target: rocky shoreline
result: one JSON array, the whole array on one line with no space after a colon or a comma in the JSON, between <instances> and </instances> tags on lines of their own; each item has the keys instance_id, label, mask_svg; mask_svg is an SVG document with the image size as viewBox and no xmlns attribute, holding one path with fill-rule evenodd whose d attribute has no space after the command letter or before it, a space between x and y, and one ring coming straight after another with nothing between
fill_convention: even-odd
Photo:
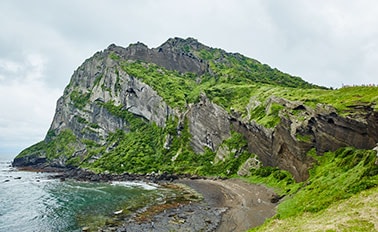
<instances>
[{"instance_id":1,"label":"rocky shoreline","mask_svg":"<svg viewBox=\"0 0 378 232\"><path fill-rule=\"evenodd\" d=\"M131 173L115 174L103 173L97 174L87 170L81 169L72 169L68 170L65 170L61 175L55 176L64 179L66 178L73 179L80 181L88 181L95 182L99 181L103 182L116 181L143 181L147 182L160 183L171 182L178 179L188 178L193 179L200 178L200 177L189 175L183 174L185 175L180 175L165 173L157 174L159 173L139 174Z\"/></svg>"},{"instance_id":2,"label":"rocky shoreline","mask_svg":"<svg viewBox=\"0 0 378 232\"><path fill-rule=\"evenodd\" d=\"M182 179L226 179L220 177L214 178L210 178L201 176L186 174L172 174L164 172L162 173L149 173L145 174L129 173L118 174L102 173L95 173L89 170L78 168L71 168L57 167L43 166L45 167L37 166L30 166L20 167L16 166L17 169L23 171L53 173L55 173L49 177L56 179L60 178L62 180L69 179L73 179L79 181L99 182L122 181L140 181L156 183L162 183L171 182L175 180Z\"/></svg>"},{"instance_id":3,"label":"rocky shoreline","mask_svg":"<svg viewBox=\"0 0 378 232\"><path fill-rule=\"evenodd\" d=\"M110 223L105 227L98 230L103 232L114 231L126 232L131 231L153 231L157 232L170 231L244 231L250 228L262 224L266 218L272 217L275 213L276 201L277 196L272 190L260 185L256 185L250 184L238 179L209 178L190 175L179 175L166 173L136 174L132 174L126 173L118 175L112 174L97 174L87 170L79 169L71 169L49 168L47 169L34 169L34 171L43 171L54 172L50 177L64 181L67 179L73 179L79 181L100 182L123 181L141 181L145 182L156 183L163 187L181 186L186 186L199 196L201 200L196 199L191 200L190 196L184 199L176 199L161 205L151 206L128 215L114 215L114 218L117 223ZM33 168L19 168L23 170L33 171ZM89 231L89 228L83 228L83 231Z\"/></svg>"}]
</instances>

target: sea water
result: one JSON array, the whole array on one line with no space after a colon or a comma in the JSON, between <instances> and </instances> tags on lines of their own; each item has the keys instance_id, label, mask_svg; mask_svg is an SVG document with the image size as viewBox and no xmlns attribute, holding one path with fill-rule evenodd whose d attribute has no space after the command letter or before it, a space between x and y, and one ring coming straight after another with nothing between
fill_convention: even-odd
<instances>
[{"instance_id":1,"label":"sea water","mask_svg":"<svg viewBox=\"0 0 378 232\"><path fill-rule=\"evenodd\" d=\"M65 181L50 178L51 174L43 173L19 171L11 167L11 161L0 161L0 231L81 231L82 227L89 226L92 228L98 228L104 226L106 221L110 220L114 216L114 212L126 209L134 210L151 204L155 204L166 196L174 193L166 189L163 189L155 185L139 182L88 183L69 180Z\"/></svg>"}]
</instances>

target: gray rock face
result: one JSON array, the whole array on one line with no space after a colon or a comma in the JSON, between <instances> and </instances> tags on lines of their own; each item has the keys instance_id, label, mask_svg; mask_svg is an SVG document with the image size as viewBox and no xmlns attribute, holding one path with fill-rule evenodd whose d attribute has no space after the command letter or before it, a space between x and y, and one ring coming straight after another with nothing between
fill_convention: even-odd
<instances>
[{"instance_id":1,"label":"gray rock face","mask_svg":"<svg viewBox=\"0 0 378 232\"><path fill-rule=\"evenodd\" d=\"M32 154L27 156L15 159L12 164L12 165L17 167L30 166L38 166L40 165L41 167L45 166L47 160L45 156L41 156L40 154Z\"/></svg>"},{"instance_id":2,"label":"gray rock face","mask_svg":"<svg viewBox=\"0 0 378 232\"><path fill-rule=\"evenodd\" d=\"M189 46L197 50L206 47L200 43L196 40L191 38L185 40L180 38L174 38L169 40L157 48L150 49L142 43L131 44L129 47L125 48L119 47L115 45L111 45L108 49L114 52L121 57L127 60L141 60L147 62L156 64L165 68L169 70L175 70L181 72L181 73L190 72L198 74L202 74L206 72L207 68L207 63L188 52L188 46Z\"/></svg>"},{"instance_id":3,"label":"gray rock face","mask_svg":"<svg viewBox=\"0 0 378 232\"><path fill-rule=\"evenodd\" d=\"M85 62L73 75L70 84L65 90L64 96L59 99L57 103L56 112L50 130L57 134L66 128L71 129L78 138L86 138L100 143L103 142L110 132L114 132L118 129L127 130L127 121L110 113L102 104L108 102L113 102L114 105L122 107L132 113L155 123L160 126L164 126L168 117L173 112L159 95L149 86L137 79L129 75L120 69L116 61L109 58L107 52L102 53L98 53L93 57ZM77 102L82 98L84 102L81 106ZM79 97L72 97L76 92Z\"/></svg>"},{"instance_id":4,"label":"gray rock face","mask_svg":"<svg viewBox=\"0 0 378 232\"><path fill-rule=\"evenodd\" d=\"M355 119L342 117L338 115L332 107L325 105L320 105L314 110L302 105L298 102L293 102L283 99L272 98L269 102L273 101L286 107L286 109L295 109L301 111L304 120L300 121L297 117L289 113L281 114L281 122L273 129L268 129L253 122L246 122L241 119L233 117L231 120L233 128L244 135L247 138L249 151L258 155L259 160L266 166L275 166L288 171L292 174L297 181L302 181L308 178L308 170L312 167L314 160L305 154L314 147L319 155L329 151L334 151L341 147L350 146L362 149L371 149L378 140L377 132L371 128L377 128L378 122L377 114L372 111Z\"/></svg>"},{"instance_id":5,"label":"gray rock face","mask_svg":"<svg viewBox=\"0 0 378 232\"><path fill-rule=\"evenodd\" d=\"M378 115L372 111L363 118L355 119L349 117L345 118L340 116L333 112L329 113L324 113L318 110L314 116L309 122L309 130L313 131L315 136L316 146L317 151L321 152L331 151L343 146L351 146L363 149L369 149L373 147L378 139L377 131L372 128L377 128L378 122Z\"/></svg>"},{"instance_id":6,"label":"gray rock face","mask_svg":"<svg viewBox=\"0 0 378 232\"><path fill-rule=\"evenodd\" d=\"M214 104L204 95L202 94L200 102L190 107L187 117L189 121L189 129L192 136L191 144L193 148L196 153L200 153L204 152L204 147L207 147L213 151L216 151L220 144L226 139L230 137L230 122L228 117L228 113L218 105Z\"/></svg>"},{"instance_id":7,"label":"gray rock face","mask_svg":"<svg viewBox=\"0 0 378 232\"><path fill-rule=\"evenodd\" d=\"M251 174L251 169L256 169L260 168L261 164L260 160L259 160L255 158L248 158L245 162L239 169L237 173L240 176L247 176Z\"/></svg>"}]
</instances>

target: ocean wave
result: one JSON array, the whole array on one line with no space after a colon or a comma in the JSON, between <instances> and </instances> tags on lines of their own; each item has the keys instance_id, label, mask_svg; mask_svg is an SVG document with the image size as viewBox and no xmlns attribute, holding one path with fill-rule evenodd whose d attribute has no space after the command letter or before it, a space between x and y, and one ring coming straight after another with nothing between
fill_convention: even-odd
<instances>
[{"instance_id":1,"label":"ocean wave","mask_svg":"<svg viewBox=\"0 0 378 232\"><path fill-rule=\"evenodd\" d=\"M138 187L142 188L146 190L154 190L158 188L158 185L153 183L149 183L138 181L114 181L110 184L120 186L133 188Z\"/></svg>"}]
</instances>

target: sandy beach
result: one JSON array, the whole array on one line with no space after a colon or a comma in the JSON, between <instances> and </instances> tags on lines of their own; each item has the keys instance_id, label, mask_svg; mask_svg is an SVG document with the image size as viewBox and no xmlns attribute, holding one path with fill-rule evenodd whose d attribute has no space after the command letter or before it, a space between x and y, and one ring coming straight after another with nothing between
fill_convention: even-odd
<instances>
[{"instance_id":1,"label":"sandy beach","mask_svg":"<svg viewBox=\"0 0 378 232\"><path fill-rule=\"evenodd\" d=\"M271 200L274 195L274 191L263 186L250 184L238 179L217 180L203 179L179 179L174 182L188 186L203 196L203 200L199 202L193 202L166 210L152 217L150 221L139 223L141 222L130 221L116 231L196 231L239 232L244 231L262 224L268 218L272 217L275 213L276 204L271 203Z\"/></svg>"},{"instance_id":2,"label":"sandy beach","mask_svg":"<svg viewBox=\"0 0 378 232\"><path fill-rule=\"evenodd\" d=\"M220 225L217 227L216 231L223 232L236 231L245 231L250 228L255 227L262 224L267 218L272 217L275 213L276 204L272 204L270 200L271 200L274 194L273 190L272 190L260 185L255 185L247 183L239 179L230 179L226 180L191 180L189 181L181 180L181 182L189 186L204 196L204 200L211 206L216 207L223 207L228 209L222 214Z\"/></svg>"}]
</instances>

